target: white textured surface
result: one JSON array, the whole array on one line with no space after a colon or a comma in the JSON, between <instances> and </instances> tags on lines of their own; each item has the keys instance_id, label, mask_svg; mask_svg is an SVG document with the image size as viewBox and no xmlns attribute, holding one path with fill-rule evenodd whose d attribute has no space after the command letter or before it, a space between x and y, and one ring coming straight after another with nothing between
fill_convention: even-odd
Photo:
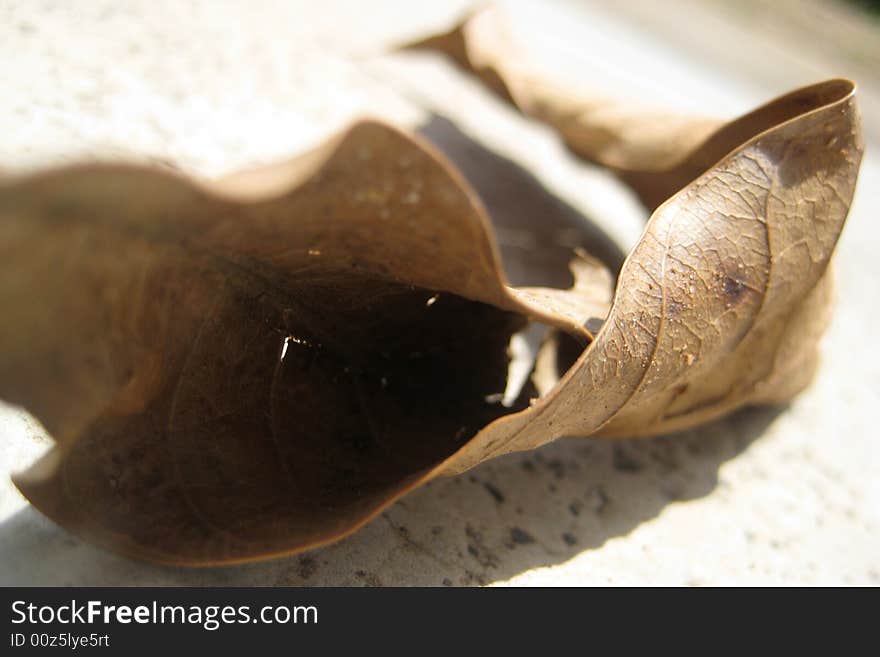
<instances>
[{"instance_id":1,"label":"white textured surface","mask_svg":"<svg viewBox=\"0 0 880 657\"><path fill-rule=\"evenodd\" d=\"M48 443L37 425L12 409L0 408L0 584L478 584L753 584L880 583L880 458L876 414L880 404L880 358L874 344L880 324L876 302L880 279L877 261L880 166L868 152L850 219L837 255L839 306L826 340L822 369L814 385L787 409L748 411L688 434L642 442L563 441L531 454L501 458L455 479L437 481L407 497L352 538L307 555L247 566L202 570L173 569L132 562L85 545L30 509L4 475L27 466ZM570 158L547 130L530 124L434 59L376 56L382 48L444 25L465 5L403 2L359 3L271 3L91 2L50 3L0 1L0 79L5 101L0 107L0 169L23 170L94 156L147 159L203 176L288 156L365 112L410 125L420 122L427 108L443 113L482 143L532 170L548 188L600 223L622 243L637 237L640 219L630 197L605 175ZM555 35L553 14L567 18L558 40L570 55L569 72L608 73L609 62L627 73L620 80L648 79L661 100L693 106L693 111L732 114L797 84L842 71L808 42L772 44L755 28L741 66L731 64L728 54L744 29L705 10L695 19L712 22L713 38L679 38L665 26L674 11L692 12L688 1L680 0L659 16L635 1L615 9L559 4L542 25L544 10L526 9L538 33ZM861 78L867 97L877 92L878 80ZM811 51L809 66L801 66L798 46ZM878 55L876 38L862 46L872 58ZM757 66L780 50L779 66Z\"/></svg>"}]
</instances>

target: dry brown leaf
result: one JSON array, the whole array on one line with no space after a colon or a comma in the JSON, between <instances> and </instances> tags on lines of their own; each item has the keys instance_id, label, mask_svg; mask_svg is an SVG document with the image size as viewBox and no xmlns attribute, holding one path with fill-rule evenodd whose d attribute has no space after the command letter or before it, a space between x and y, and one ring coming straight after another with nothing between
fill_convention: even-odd
<instances>
[{"instance_id":1,"label":"dry brown leaf","mask_svg":"<svg viewBox=\"0 0 880 657\"><path fill-rule=\"evenodd\" d=\"M634 189L647 206L652 210L725 155L752 136L821 105L833 102L839 90L822 85L796 91L729 123L716 118L682 115L642 103L634 103L607 96L594 89L572 89L570 85L553 80L536 66L510 35L503 10L493 5L487 5L471 14L448 32L413 43L404 48L434 50L444 53L466 70L477 75L484 84L526 114L554 127L571 150L582 157L609 168Z\"/></svg>"},{"instance_id":2,"label":"dry brown leaf","mask_svg":"<svg viewBox=\"0 0 880 657\"><path fill-rule=\"evenodd\" d=\"M6 317L0 328L0 397L26 408L42 421L58 444L15 482L47 516L96 544L151 561L184 564L226 563L295 552L339 539L359 527L406 492L440 474L458 472L497 454L531 448L564 435L649 435L694 425L743 405L787 400L808 381L828 306L827 265L849 208L862 149L853 86L836 80L790 95L760 110L766 122L722 129L735 146L657 210L621 271L610 310L607 274L586 255L574 261L575 286L570 290L507 287L484 210L464 180L429 145L381 124L364 122L297 161L209 186L153 170L117 165L67 168L0 184L0 298ZM541 376L498 403L508 384L510 338L531 320L542 321L588 346L542 398L530 404L564 360L540 357Z\"/></svg>"}]
</instances>

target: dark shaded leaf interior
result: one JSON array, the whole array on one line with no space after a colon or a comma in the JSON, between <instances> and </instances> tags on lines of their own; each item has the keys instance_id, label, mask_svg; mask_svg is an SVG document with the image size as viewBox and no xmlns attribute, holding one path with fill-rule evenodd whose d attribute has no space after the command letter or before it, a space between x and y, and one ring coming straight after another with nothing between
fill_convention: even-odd
<instances>
[{"instance_id":1,"label":"dark shaded leaf interior","mask_svg":"<svg viewBox=\"0 0 880 657\"><path fill-rule=\"evenodd\" d=\"M281 551L292 542L309 543L339 531L409 480L444 459L497 416L523 408L527 395L510 409L493 400L506 388L509 337L526 323L523 317L453 295L330 271L318 279L291 282L287 294L268 294L264 288L247 288L240 277L227 282L209 316L205 318L178 373L141 415L120 417L106 413L70 448L62 467L66 495L51 497L69 505L88 498L88 509L58 509L64 514L101 514L101 525L166 558L193 560Z\"/></svg>"}]
</instances>

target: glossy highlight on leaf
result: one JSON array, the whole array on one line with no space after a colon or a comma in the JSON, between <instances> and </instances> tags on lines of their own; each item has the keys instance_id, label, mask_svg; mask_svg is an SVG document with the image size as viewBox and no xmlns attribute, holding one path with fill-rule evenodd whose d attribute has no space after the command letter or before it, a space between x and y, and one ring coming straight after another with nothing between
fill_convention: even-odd
<instances>
[{"instance_id":1,"label":"glossy highlight on leaf","mask_svg":"<svg viewBox=\"0 0 880 657\"><path fill-rule=\"evenodd\" d=\"M486 211L468 183L429 143L381 123L363 121L294 161L209 183L128 165L82 165L0 182L0 300L6 312L0 327L0 397L27 409L43 422L57 444L15 482L44 514L90 541L134 557L165 563L201 565L246 561L313 548L352 533L403 494L441 474L456 474L500 453L530 449L562 436L648 436L696 425L744 405L784 402L808 384L830 305L828 264L852 199L862 148L853 84L837 79L794 92L714 132L659 173L645 163L642 194L662 200L616 279L587 253L572 254L573 287L565 289L508 286ZM551 328L530 376L513 387L511 352L518 336L537 321ZM558 349L562 334L581 352L572 363Z\"/></svg>"}]
</instances>

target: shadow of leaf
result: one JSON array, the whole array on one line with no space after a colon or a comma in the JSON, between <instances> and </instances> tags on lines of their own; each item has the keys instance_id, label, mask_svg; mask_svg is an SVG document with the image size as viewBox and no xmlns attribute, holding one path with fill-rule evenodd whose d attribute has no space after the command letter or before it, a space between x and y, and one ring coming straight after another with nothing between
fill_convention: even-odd
<instances>
[{"instance_id":1,"label":"shadow of leaf","mask_svg":"<svg viewBox=\"0 0 880 657\"><path fill-rule=\"evenodd\" d=\"M447 118L433 114L417 131L440 149L476 191L487 209L497 237L506 274L511 284L517 286L540 286L568 288L573 282L568 266L574 248L580 247L601 261L615 274L619 271L626 254L597 224L545 188L533 174L511 160L496 153L469 137Z\"/></svg>"}]
</instances>

